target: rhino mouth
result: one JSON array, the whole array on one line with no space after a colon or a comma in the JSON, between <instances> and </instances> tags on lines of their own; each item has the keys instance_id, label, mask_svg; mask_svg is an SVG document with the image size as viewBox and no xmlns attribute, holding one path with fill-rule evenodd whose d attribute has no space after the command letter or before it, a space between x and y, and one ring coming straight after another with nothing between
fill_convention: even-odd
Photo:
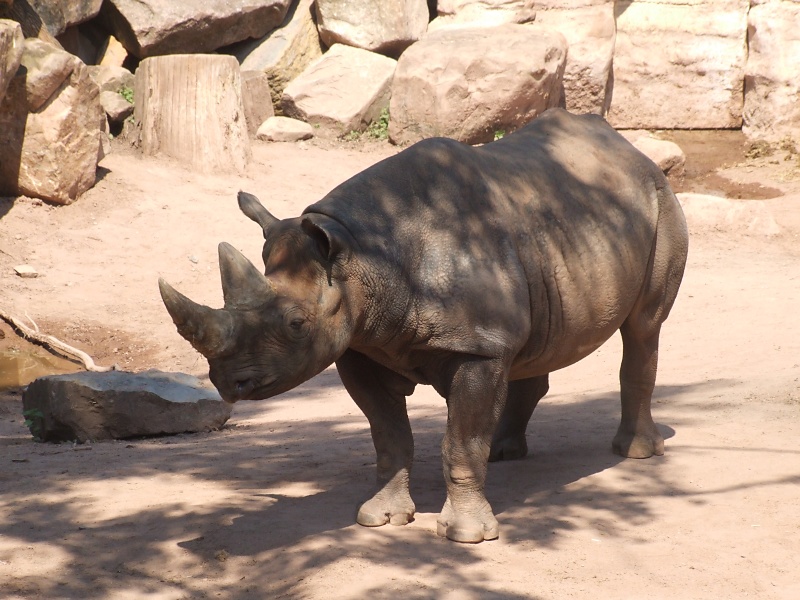
<instances>
[{"instance_id":1,"label":"rhino mouth","mask_svg":"<svg viewBox=\"0 0 800 600\"><path fill-rule=\"evenodd\" d=\"M275 386L278 380L278 377L263 381L252 379L245 379L234 382L228 394L221 394L226 402L230 403L234 403L240 400L261 400L276 395Z\"/></svg>"}]
</instances>

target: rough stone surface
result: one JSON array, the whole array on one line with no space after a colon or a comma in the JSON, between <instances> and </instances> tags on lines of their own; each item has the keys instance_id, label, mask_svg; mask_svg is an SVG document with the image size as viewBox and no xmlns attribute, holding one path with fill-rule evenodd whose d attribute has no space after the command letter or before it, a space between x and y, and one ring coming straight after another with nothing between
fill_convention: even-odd
<instances>
[{"instance_id":1,"label":"rough stone surface","mask_svg":"<svg viewBox=\"0 0 800 600\"><path fill-rule=\"evenodd\" d=\"M395 0L391 2L369 1L354 2L350 0L316 0L315 7L320 38L328 47L339 43L364 49L395 57L399 56L408 46L422 37L427 29L429 12L426 0Z\"/></svg>"},{"instance_id":2,"label":"rough stone surface","mask_svg":"<svg viewBox=\"0 0 800 600\"><path fill-rule=\"evenodd\" d=\"M45 441L94 441L142 436L207 431L220 428L230 417L232 405L225 403L216 392L202 387L198 379L181 373L168 373L153 370L138 374L119 371L103 373L84 372L72 374L43 377L32 382L23 395L23 411L39 410L44 417L33 417L33 434Z\"/></svg>"},{"instance_id":3,"label":"rough stone surface","mask_svg":"<svg viewBox=\"0 0 800 600\"><path fill-rule=\"evenodd\" d=\"M291 0L105 0L100 14L115 36L131 55L141 58L165 54L188 53L205 53L250 38L259 38L280 25L288 10Z\"/></svg>"},{"instance_id":4,"label":"rough stone surface","mask_svg":"<svg viewBox=\"0 0 800 600\"><path fill-rule=\"evenodd\" d=\"M671 177L681 177L684 173L686 158L685 154L681 148L673 142L656 138L645 131L621 131L620 133L642 153L659 166L665 174Z\"/></svg>"},{"instance_id":5,"label":"rough stone surface","mask_svg":"<svg viewBox=\"0 0 800 600\"><path fill-rule=\"evenodd\" d=\"M290 10L282 26L265 37L255 40L243 42L234 49L234 54L240 62L243 71L251 70L264 72L268 76L274 111L279 114L282 94L289 82L298 76L315 60L322 56L323 52L314 18L313 0L299 0Z\"/></svg>"},{"instance_id":6,"label":"rough stone surface","mask_svg":"<svg viewBox=\"0 0 800 600\"><path fill-rule=\"evenodd\" d=\"M772 0L752 7L749 13L749 55L747 63L745 81L744 121L743 130L747 137L775 141L787 136L800 137L800 2Z\"/></svg>"},{"instance_id":7,"label":"rough stone surface","mask_svg":"<svg viewBox=\"0 0 800 600\"><path fill-rule=\"evenodd\" d=\"M21 27L16 22L4 19L0 19L0 102L4 96L10 82L15 75L19 67L23 51L24 42L24 38Z\"/></svg>"},{"instance_id":8,"label":"rough stone surface","mask_svg":"<svg viewBox=\"0 0 800 600\"><path fill-rule=\"evenodd\" d=\"M100 104L98 86L90 79L87 67L77 58L36 38L26 39L21 63L25 68L12 80L0 107L0 194L13 195L23 194L67 205L95 184L105 116Z\"/></svg>"},{"instance_id":9,"label":"rough stone surface","mask_svg":"<svg viewBox=\"0 0 800 600\"><path fill-rule=\"evenodd\" d=\"M539 8L536 18L536 26L557 31L563 34L568 44L568 53L564 76L565 107L570 111L578 114L591 113L603 115L607 112L611 98L609 90L616 35L616 26L613 3L601 2L581 6L555 7Z\"/></svg>"},{"instance_id":10,"label":"rough stone surface","mask_svg":"<svg viewBox=\"0 0 800 600\"><path fill-rule=\"evenodd\" d=\"M294 142L309 139L314 136L314 131L312 126L305 122L287 117L279 116L273 116L264 121L258 129L256 136L259 140L277 142Z\"/></svg>"},{"instance_id":11,"label":"rough stone surface","mask_svg":"<svg viewBox=\"0 0 800 600\"><path fill-rule=\"evenodd\" d=\"M768 237L778 235L781 230L767 206L763 203L729 199L715 196L691 193L678 193L677 196L683 209L689 229L694 232L709 231L739 235L763 236Z\"/></svg>"},{"instance_id":12,"label":"rough stone surface","mask_svg":"<svg viewBox=\"0 0 800 600\"><path fill-rule=\"evenodd\" d=\"M558 105L567 50L566 42L561 34L523 25L507 24L489 28L447 28L429 34L408 49L400 58L392 86L389 132L390 138L397 143L408 143L432 136L446 136L471 144L491 141L497 131L511 131L520 127L548 108Z\"/></svg>"},{"instance_id":13,"label":"rough stone surface","mask_svg":"<svg viewBox=\"0 0 800 600\"><path fill-rule=\"evenodd\" d=\"M266 120L274 115L271 93L268 76L260 71L242 71L241 75L242 85L242 98L244 111L248 132L251 137L255 136L261 124Z\"/></svg>"},{"instance_id":14,"label":"rough stone surface","mask_svg":"<svg viewBox=\"0 0 800 600\"><path fill-rule=\"evenodd\" d=\"M100 94L100 102L108 118L111 123L120 123L133 113L135 107L116 91L102 91Z\"/></svg>"},{"instance_id":15,"label":"rough stone surface","mask_svg":"<svg viewBox=\"0 0 800 600\"><path fill-rule=\"evenodd\" d=\"M103 0L27 0L41 18L50 33L54 36L59 36L69 27L92 19L99 13Z\"/></svg>"},{"instance_id":16,"label":"rough stone surface","mask_svg":"<svg viewBox=\"0 0 800 600\"><path fill-rule=\"evenodd\" d=\"M397 62L386 56L336 43L326 54L312 64L297 78L286 87L282 100L282 107L284 115L317 125L337 135L364 130L370 122L378 118L381 111L388 106L392 79Z\"/></svg>"},{"instance_id":17,"label":"rough stone surface","mask_svg":"<svg viewBox=\"0 0 800 600\"><path fill-rule=\"evenodd\" d=\"M438 0L437 5L437 27L453 24L464 24L468 23L483 26L490 26L508 23L524 23L533 21L536 17L536 0Z\"/></svg>"},{"instance_id":18,"label":"rough stone surface","mask_svg":"<svg viewBox=\"0 0 800 600\"><path fill-rule=\"evenodd\" d=\"M621 0L615 4L617 23L613 95L607 118L613 126L623 128L667 129L712 128L739 128L742 124L744 70L747 52L746 48L748 0Z\"/></svg>"},{"instance_id":19,"label":"rough stone surface","mask_svg":"<svg viewBox=\"0 0 800 600\"><path fill-rule=\"evenodd\" d=\"M125 88L133 89L135 84L135 78L134 74L122 67L107 65L88 66L90 75L93 80L98 86L101 92L108 91L119 92Z\"/></svg>"}]
</instances>

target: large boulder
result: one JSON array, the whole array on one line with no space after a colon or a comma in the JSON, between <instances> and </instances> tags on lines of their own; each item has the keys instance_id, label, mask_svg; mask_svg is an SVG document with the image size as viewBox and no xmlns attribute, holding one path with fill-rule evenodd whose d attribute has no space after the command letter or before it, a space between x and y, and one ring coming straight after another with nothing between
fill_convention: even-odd
<instances>
[{"instance_id":1,"label":"large boulder","mask_svg":"<svg viewBox=\"0 0 800 600\"><path fill-rule=\"evenodd\" d=\"M788 136L800 137L800 28L800 1L766 1L762 0L750 9L748 20L749 30L749 55L746 69L743 131L748 137L776 141Z\"/></svg>"},{"instance_id":2,"label":"large boulder","mask_svg":"<svg viewBox=\"0 0 800 600\"><path fill-rule=\"evenodd\" d=\"M471 144L491 141L498 132L516 130L548 108L558 106L567 51L566 42L561 34L525 25L508 24L489 28L446 28L430 33L407 50L400 58L392 86L389 134L394 143L411 143L427 137L446 136Z\"/></svg>"},{"instance_id":3,"label":"large boulder","mask_svg":"<svg viewBox=\"0 0 800 600\"><path fill-rule=\"evenodd\" d=\"M23 194L63 204L70 203L95 184L97 163L101 157L101 146L105 117L99 98L99 89L89 75L88 69L79 59L36 38L25 39L20 71L12 80L0 107L0 194L13 195Z\"/></svg>"},{"instance_id":4,"label":"large boulder","mask_svg":"<svg viewBox=\"0 0 800 600\"><path fill-rule=\"evenodd\" d=\"M262 38L243 42L233 49L234 54L240 62L242 71L262 71L268 76L274 111L280 112L280 102L286 85L302 73L312 62L320 57L323 53L313 15L313 0L299 0L288 13L281 27Z\"/></svg>"},{"instance_id":5,"label":"large boulder","mask_svg":"<svg viewBox=\"0 0 800 600\"><path fill-rule=\"evenodd\" d=\"M397 61L379 54L341 44L334 44L326 54L312 64L285 88L282 100L282 110L284 115L323 127L326 131L339 135L354 131L363 131L388 106L392 79Z\"/></svg>"},{"instance_id":6,"label":"large boulder","mask_svg":"<svg viewBox=\"0 0 800 600\"><path fill-rule=\"evenodd\" d=\"M668 176L672 178L679 178L683 176L685 171L686 156L682 149L675 143L668 140L663 140L652 136L649 132L641 130L624 130L620 132L630 143L651 160Z\"/></svg>"},{"instance_id":7,"label":"large boulder","mask_svg":"<svg viewBox=\"0 0 800 600\"><path fill-rule=\"evenodd\" d=\"M744 69L747 53L746 47L748 0L620 0L616 3L617 27L613 95L607 118L612 125L619 128L671 129L712 128L740 128L742 123Z\"/></svg>"},{"instance_id":8,"label":"large boulder","mask_svg":"<svg viewBox=\"0 0 800 600\"><path fill-rule=\"evenodd\" d=\"M50 33L54 36L60 36L69 26L80 24L93 18L99 13L103 0L27 0L41 18Z\"/></svg>"},{"instance_id":9,"label":"large boulder","mask_svg":"<svg viewBox=\"0 0 800 600\"><path fill-rule=\"evenodd\" d=\"M515 23L519 24L533 21L536 17L536 0L437 0L437 16L435 28L452 24L469 24L481 26L491 26L509 23Z\"/></svg>"},{"instance_id":10,"label":"large boulder","mask_svg":"<svg viewBox=\"0 0 800 600\"><path fill-rule=\"evenodd\" d=\"M9 84L16 73L19 67L23 51L24 41L24 37L20 25L14 21L8 20L0 19L0 102L5 94Z\"/></svg>"},{"instance_id":11,"label":"large boulder","mask_svg":"<svg viewBox=\"0 0 800 600\"><path fill-rule=\"evenodd\" d=\"M742 200L734 200L710 195L691 193L678 193L676 195L682 207L689 229L691 233L711 232L727 234L737 236L746 235L758 237L772 237L780 234L781 230L768 206L762 202Z\"/></svg>"},{"instance_id":12,"label":"large boulder","mask_svg":"<svg viewBox=\"0 0 800 600\"><path fill-rule=\"evenodd\" d=\"M177 433L207 431L220 428L230 417L232 405L224 402L215 391L202 387L198 379L185 374L150 371L137 374L119 371L102 373L88 372L42 377L31 383L23 395L23 410L31 425L32 434L43 441L76 441L83 442Z\"/></svg>"},{"instance_id":13,"label":"large boulder","mask_svg":"<svg viewBox=\"0 0 800 600\"><path fill-rule=\"evenodd\" d=\"M350 0L316 0L315 7L320 38L328 46L340 43L395 57L399 56L408 46L422 37L427 29L429 14L427 0L395 0L391 2L370 1L364 2L354 2Z\"/></svg>"},{"instance_id":14,"label":"large boulder","mask_svg":"<svg viewBox=\"0 0 800 600\"><path fill-rule=\"evenodd\" d=\"M612 63L615 49L616 25L613 3L606 0L539 0L536 21L537 26L558 31L563 34L568 44L568 55L563 79L566 109L577 114L590 113L603 115L607 112L611 99L610 91Z\"/></svg>"},{"instance_id":15,"label":"large boulder","mask_svg":"<svg viewBox=\"0 0 800 600\"><path fill-rule=\"evenodd\" d=\"M292 0L105 0L100 14L112 32L130 54L140 58L166 54L195 53L209 52L246 39L261 37L281 24Z\"/></svg>"}]
</instances>

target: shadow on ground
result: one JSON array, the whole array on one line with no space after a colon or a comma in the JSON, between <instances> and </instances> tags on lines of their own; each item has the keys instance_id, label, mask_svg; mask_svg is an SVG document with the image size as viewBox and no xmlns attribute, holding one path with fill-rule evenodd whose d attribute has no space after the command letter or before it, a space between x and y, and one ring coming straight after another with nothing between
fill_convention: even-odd
<instances>
[{"instance_id":1,"label":"shadow on ground","mask_svg":"<svg viewBox=\"0 0 800 600\"><path fill-rule=\"evenodd\" d=\"M56 578L15 579L19 594L34 588L42 598L108 598L120 590L134 590L143 595L170 588L178 597L197 597L189 578L177 575L182 562L220 580L218 590L224 598L301 597L298 586L302 578L349 556L378 565L391 561L416 574L421 582L433 573L482 598L498 597L468 567L483 558L474 546L448 543L422 527L364 529L353 525L357 505L370 494L374 475L374 455L365 419L356 413L343 417L272 422L234 427L215 433L95 445L85 452L67 445L43 445L36 459L11 463L5 458L0 473L6 512L0 526L0 535L26 549L42 543L56 548L61 565ZM651 510L654 497L684 494L664 474L667 457L631 462L635 478L623 492L580 483L589 476L618 466L623 460L610 452L610 442L619 419L617 391L576 398L554 394L540 405L528 430L532 456L520 461L491 464L486 493L501 523L501 543L554 547L589 507L603 534L616 537L615 522L644 523L658 517ZM444 405L416 407L412 400L411 411L417 454L411 489L420 515L439 512L445 497L439 450L446 417ZM155 497L138 510L109 519L92 506L91 486L121 486L136 478L163 479L176 476L187 478L186 500ZM711 382L657 389L656 398L676 399L722 384ZM338 376L329 372L289 395L289 399L325 391L337 384ZM197 502L206 488L229 490L230 504ZM244 410L243 417L269 415L269 403L251 404ZM238 560L247 580L231 583L224 573ZM401 582L395 592L406 598L430 597L424 593ZM659 425L669 439L685 422L673 417L670 426ZM45 491L51 499L62 490L64 501L42 500ZM123 509L129 498L121 491L116 500ZM667 443L667 452L692 451ZM100 546L114 549L97 555L91 549Z\"/></svg>"}]
</instances>

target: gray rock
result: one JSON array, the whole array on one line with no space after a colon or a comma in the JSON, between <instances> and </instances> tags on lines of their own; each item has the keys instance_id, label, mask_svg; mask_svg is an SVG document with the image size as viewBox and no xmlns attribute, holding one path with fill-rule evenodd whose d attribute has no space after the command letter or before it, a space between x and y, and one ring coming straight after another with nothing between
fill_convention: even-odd
<instances>
[{"instance_id":1,"label":"gray rock","mask_svg":"<svg viewBox=\"0 0 800 600\"><path fill-rule=\"evenodd\" d=\"M273 116L264 121L258 129L256 136L259 140L277 142L294 142L312 138L314 133L313 127L307 123L291 118L280 116Z\"/></svg>"},{"instance_id":2,"label":"gray rock","mask_svg":"<svg viewBox=\"0 0 800 600\"><path fill-rule=\"evenodd\" d=\"M199 380L189 375L152 370L142 373L115 371L103 373L88 372L42 377L31 383L23 395L23 410L27 418L33 422L31 428L33 434L44 441L77 441L81 442L165 434L206 431L220 428L230 417L232 405L224 402L215 391L201 387Z\"/></svg>"},{"instance_id":3,"label":"gray rock","mask_svg":"<svg viewBox=\"0 0 800 600\"><path fill-rule=\"evenodd\" d=\"M135 83L135 75L123 67L111 65L88 66L89 74L93 81L98 85L100 92L111 91L119 93L126 88L133 90Z\"/></svg>"},{"instance_id":4,"label":"gray rock","mask_svg":"<svg viewBox=\"0 0 800 600\"><path fill-rule=\"evenodd\" d=\"M35 9L50 33L54 36L59 36L69 27L90 20L99 13L103 0L28 0L31 6Z\"/></svg>"},{"instance_id":5,"label":"gray rock","mask_svg":"<svg viewBox=\"0 0 800 600\"><path fill-rule=\"evenodd\" d=\"M115 36L130 54L142 58L167 54L206 53L251 38L260 38L282 24L292 0L106 0L100 14Z\"/></svg>"},{"instance_id":6,"label":"gray rock","mask_svg":"<svg viewBox=\"0 0 800 600\"><path fill-rule=\"evenodd\" d=\"M686 158L685 154L681 148L673 142L652 137L649 132L638 130L620 131L623 136L641 152L659 166L665 175L672 177L680 177L684 174Z\"/></svg>"}]
</instances>

